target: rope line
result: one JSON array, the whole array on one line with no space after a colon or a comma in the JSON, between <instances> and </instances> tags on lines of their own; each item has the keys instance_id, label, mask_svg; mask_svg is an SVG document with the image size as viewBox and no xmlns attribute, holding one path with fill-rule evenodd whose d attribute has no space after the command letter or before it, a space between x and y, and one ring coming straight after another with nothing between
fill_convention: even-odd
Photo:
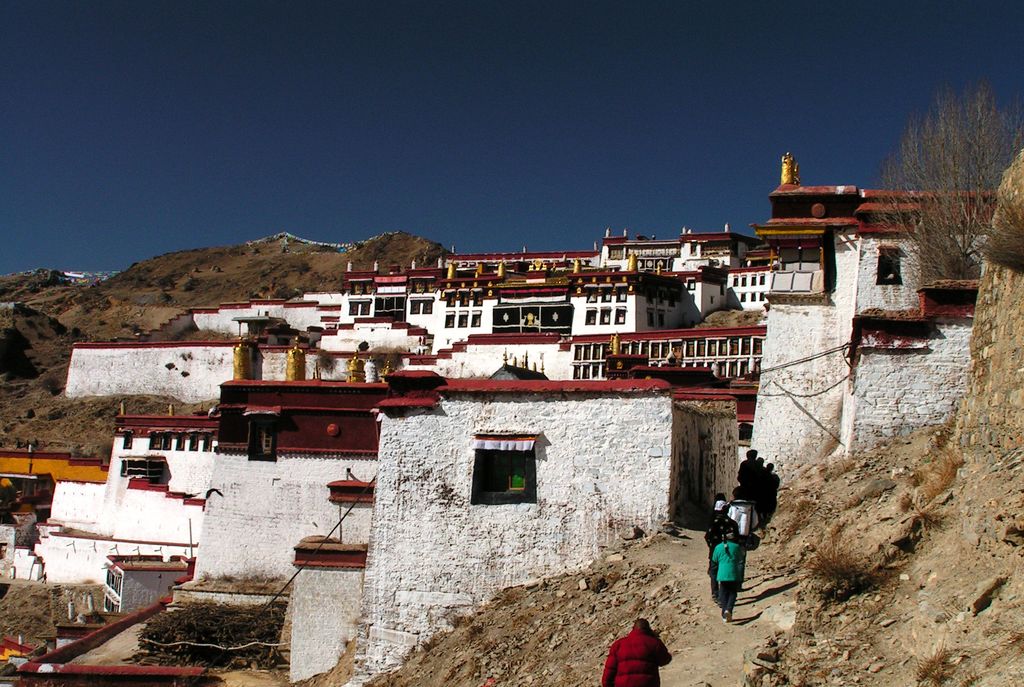
<instances>
[{"instance_id":1,"label":"rope line","mask_svg":"<svg viewBox=\"0 0 1024 687\"><path fill-rule=\"evenodd\" d=\"M848 373L836 382L821 390L813 393L803 394L789 391L773 380L769 384L773 384L784 393L779 394L763 393L762 396L767 397L781 397L785 396L789 397L810 398L822 395L838 386L850 378L851 373Z\"/></svg>"},{"instance_id":2,"label":"rope line","mask_svg":"<svg viewBox=\"0 0 1024 687\"><path fill-rule=\"evenodd\" d=\"M278 592L265 604L264 609L269 608L294 581L297 577L306 567L307 563L300 563L295 572ZM358 501L353 501L332 529L318 544L312 553L317 553L335 531L340 527L344 520L354 508ZM375 475L364 487L359 496L365 495L371 486L375 483L377 475Z\"/></svg>"},{"instance_id":3,"label":"rope line","mask_svg":"<svg viewBox=\"0 0 1024 687\"><path fill-rule=\"evenodd\" d=\"M845 344L824 350L818 353L786 362L783 362L772 368L761 368L762 375L768 372L773 372L787 368L791 368L818 358L833 354L850 347L850 342L845 343Z\"/></svg>"}]
</instances>

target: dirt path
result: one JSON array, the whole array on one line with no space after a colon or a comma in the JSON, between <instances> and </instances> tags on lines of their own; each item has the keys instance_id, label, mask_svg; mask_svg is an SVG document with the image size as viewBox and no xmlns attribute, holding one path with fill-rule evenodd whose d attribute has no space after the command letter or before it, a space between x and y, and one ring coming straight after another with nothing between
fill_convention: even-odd
<instances>
[{"instance_id":1,"label":"dirt path","mask_svg":"<svg viewBox=\"0 0 1024 687\"><path fill-rule=\"evenodd\" d=\"M744 650L760 643L777 631L791 627L795 617L795 603L792 596L795 581L762 572L760 563L766 552L751 552L748 557L746 582L737 602L732 623L727 625L721 621L718 607L711 602L707 566L707 551L701 531L685 531L684 538L672 541L672 550L662 546L641 550L636 562L666 563L670 566L667 573L681 582L681 588L690 591L677 601L694 607L675 628L667 645L674 656L673 662L662 670L662 687L690 687L694 685L735 686L742 673Z\"/></svg>"}]
</instances>

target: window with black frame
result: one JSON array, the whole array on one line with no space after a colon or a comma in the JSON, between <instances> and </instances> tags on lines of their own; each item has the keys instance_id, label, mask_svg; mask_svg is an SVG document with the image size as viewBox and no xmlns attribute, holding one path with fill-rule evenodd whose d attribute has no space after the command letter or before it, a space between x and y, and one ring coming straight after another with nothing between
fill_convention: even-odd
<instances>
[{"instance_id":1,"label":"window with black frame","mask_svg":"<svg viewBox=\"0 0 1024 687\"><path fill-rule=\"evenodd\" d=\"M877 266L876 281L876 285L902 285L900 253L898 248L884 248L879 250Z\"/></svg>"},{"instance_id":2,"label":"window with black frame","mask_svg":"<svg viewBox=\"0 0 1024 687\"><path fill-rule=\"evenodd\" d=\"M248 457L250 461L261 461L276 462L276 445L277 433L274 419L268 418L251 418L249 424Z\"/></svg>"},{"instance_id":3,"label":"window with black frame","mask_svg":"<svg viewBox=\"0 0 1024 687\"><path fill-rule=\"evenodd\" d=\"M537 503L535 437L479 435L474 440L474 462L471 503L477 505L494 505L528 503Z\"/></svg>"}]
</instances>

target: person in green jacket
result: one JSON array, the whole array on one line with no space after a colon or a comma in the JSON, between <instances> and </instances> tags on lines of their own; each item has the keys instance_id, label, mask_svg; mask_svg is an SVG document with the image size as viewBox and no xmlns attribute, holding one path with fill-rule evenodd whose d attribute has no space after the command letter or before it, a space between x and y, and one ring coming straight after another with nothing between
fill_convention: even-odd
<instances>
[{"instance_id":1,"label":"person in green jacket","mask_svg":"<svg viewBox=\"0 0 1024 687\"><path fill-rule=\"evenodd\" d=\"M727 623L732 620L732 614L739 590L743 581L743 576L745 565L745 549L739 545L735 532L729 532L723 541L717 545L712 555L712 562L718 565L717 579L719 584L719 603L721 610L723 622Z\"/></svg>"}]
</instances>

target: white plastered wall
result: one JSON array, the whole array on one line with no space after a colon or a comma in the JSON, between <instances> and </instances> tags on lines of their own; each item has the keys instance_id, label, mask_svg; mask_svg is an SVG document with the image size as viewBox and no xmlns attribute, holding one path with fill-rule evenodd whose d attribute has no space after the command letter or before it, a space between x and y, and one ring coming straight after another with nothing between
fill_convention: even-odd
<instances>
[{"instance_id":1,"label":"white plastered wall","mask_svg":"<svg viewBox=\"0 0 1024 687\"><path fill-rule=\"evenodd\" d=\"M327 568L306 567L296 577L290 597L290 611L292 618L290 649L290 680L296 682L330 670L336 665L348 642L355 637L360 610L363 569Z\"/></svg>"},{"instance_id":2,"label":"white plastered wall","mask_svg":"<svg viewBox=\"0 0 1024 687\"><path fill-rule=\"evenodd\" d=\"M802 363L791 364L798 360L823 353L850 341L856 295L859 248L856 236L851 232L836 232L835 239L836 286L827 304L800 304L773 303L769 309L754 427L751 444L767 461L775 464L779 472L819 460L842 446L844 382L850 371L843 351L836 351Z\"/></svg>"},{"instance_id":3,"label":"white plastered wall","mask_svg":"<svg viewBox=\"0 0 1024 687\"><path fill-rule=\"evenodd\" d=\"M965 392L971 367L970 342L973 319L945 319L935 322L935 331L929 339L916 342L914 347L862 346L853 379L846 386L846 404L854 411L844 414L843 434L847 451L868 450L894 437L904 436L919 428L943 424L954 414Z\"/></svg>"},{"instance_id":4,"label":"white plastered wall","mask_svg":"<svg viewBox=\"0 0 1024 687\"><path fill-rule=\"evenodd\" d=\"M376 473L377 465L372 456L339 458L280 456L276 462L250 461L245 455L221 454L216 460L211 486L221 492L212 494L207 503L201 542L204 554L197 559L197 577L288 577L293 573L294 547L303 537L314 535L327 536L346 507L330 503L328 482L346 479L346 469L351 469L356 478L369 481ZM355 507L343 523L340 534L345 543L366 543L369 532L370 508Z\"/></svg>"},{"instance_id":5,"label":"white plastered wall","mask_svg":"<svg viewBox=\"0 0 1024 687\"><path fill-rule=\"evenodd\" d=\"M380 465L363 605L365 636L361 631L360 669L364 675L396 667L411 647L450 625L452 618L489 599L498 589L523 583L530 578L581 567L594 558L619 528L637 525L649 532L668 516L672 445L672 402L667 392L638 395L450 395L437 410L381 421ZM537 502L511 505L470 505L474 453L471 443L476 432L521 432L537 434Z\"/></svg>"}]
</instances>

